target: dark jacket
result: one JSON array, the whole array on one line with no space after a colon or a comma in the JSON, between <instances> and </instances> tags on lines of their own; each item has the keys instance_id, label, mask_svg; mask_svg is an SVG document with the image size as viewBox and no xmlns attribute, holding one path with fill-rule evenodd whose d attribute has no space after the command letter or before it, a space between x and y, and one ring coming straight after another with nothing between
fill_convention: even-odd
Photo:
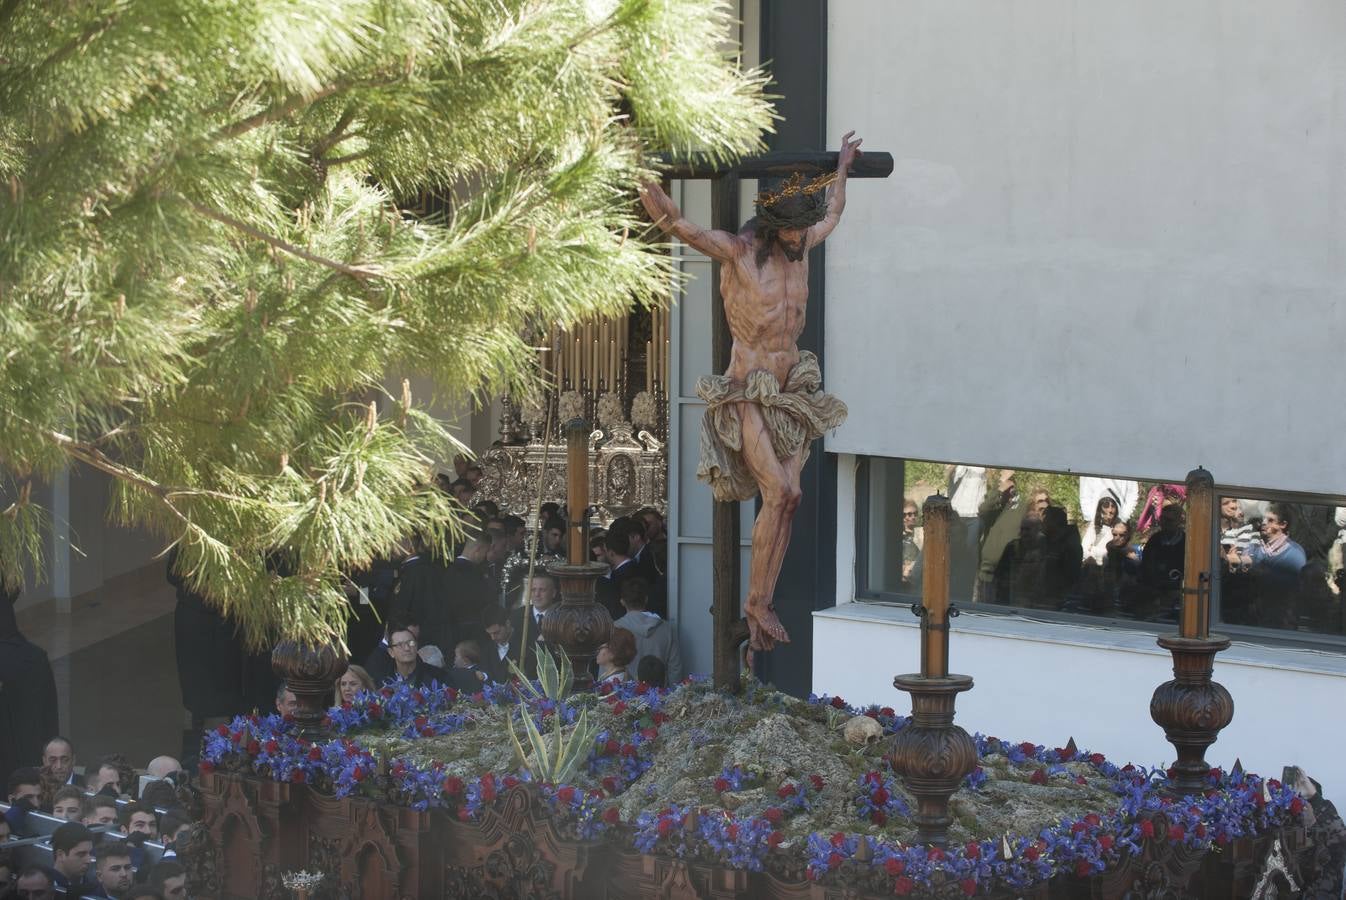
<instances>
[{"instance_id":1,"label":"dark jacket","mask_svg":"<svg viewBox=\"0 0 1346 900\"><path fill-rule=\"evenodd\" d=\"M448 672L444 669L427 663L418 659L417 666L406 680L413 685L420 688L429 687L432 682L436 682L441 686L453 686L453 681ZM397 674L395 667L391 677L395 678Z\"/></svg>"},{"instance_id":2,"label":"dark jacket","mask_svg":"<svg viewBox=\"0 0 1346 900\"><path fill-rule=\"evenodd\" d=\"M612 570L605 576L597 582L597 598L607 609L614 621L624 615L626 611L620 601L621 585L630 578L643 577L639 567L635 560L628 560Z\"/></svg>"},{"instance_id":3,"label":"dark jacket","mask_svg":"<svg viewBox=\"0 0 1346 900\"><path fill-rule=\"evenodd\" d=\"M535 618L528 622L528 651L522 667L526 675L530 678L536 677L536 647L547 645L542 635L541 622ZM510 642L509 659L518 663L522 647L524 620L525 615L532 615L533 610L531 606L522 606L511 612L510 617L512 632ZM503 666L508 672L508 665ZM489 646L494 647L493 641Z\"/></svg>"},{"instance_id":4,"label":"dark jacket","mask_svg":"<svg viewBox=\"0 0 1346 900\"><path fill-rule=\"evenodd\" d=\"M15 769L36 763L40 759L44 745L51 736L58 733L58 700L52 667L45 651L29 641L19 632L14 613L15 593L0 597L0 722L0 771L6 776Z\"/></svg>"}]
</instances>

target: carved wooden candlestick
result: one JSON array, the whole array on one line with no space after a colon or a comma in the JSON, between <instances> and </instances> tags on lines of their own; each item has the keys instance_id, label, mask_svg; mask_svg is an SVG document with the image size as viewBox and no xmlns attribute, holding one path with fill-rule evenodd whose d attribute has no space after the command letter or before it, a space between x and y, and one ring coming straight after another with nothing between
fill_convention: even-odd
<instances>
[{"instance_id":1,"label":"carved wooden candlestick","mask_svg":"<svg viewBox=\"0 0 1346 900\"><path fill-rule=\"evenodd\" d=\"M1186 480L1188 508L1180 634L1161 636L1157 643L1172 654L1174 678L1156 688L1150 704L1151 718L1164 729L1166 737L1178 753L1171 790L1180 794L1205 790L1210 769L1204 758L1206 749L1216 741L1219 732L1233 720L1233 700L1226 688L1212 680L1214 655L1230 646L1229 638L1209 632L1209 590L1214 544L1213 528L1215 503L1213 477L1201 467L1189 473Z\"/></svg>"},{"instance_id":2,"label":"carved wooden candlestick","mask_svg":"<svg viewBox=\"0 0 1346 900\"><path fill-rule=\"evenodd\" d=\"M295 695L297 703L294 719L299 726L301 736L311 739L324 736L326 732L322 724L333 697L335 681L346 672L348 665L346 657L333 645L314 646L294 641L283 641L275 646L272 655L272 665L274 673L285 680L287 689Z\"/></svg>"},{"instance_id":3,"label":"carved wooden candlestick","mask_svg":"<svg viewBox=\"0 0 1346 900\"><path fill-rule=\"evenodd\" d=\"M918 803L913 819L918 826L918 842L946 846L952 817L949 811L949 798L977 765L976 746L965 730L953 724L957 693L973 688L972 677L948 672L949 618L958 614L948 604L950 503L946 498L935 494L924 505L925 542L924 547L923 605L912 608L921 618L921 673L900 675L894 678L894 686L912 695L912 721L894 736L889 756L893 769L901 775Z\"/></svg>"},{"instance_id":4,"label":"carved wooden candlestick","mask_svg":"<svg viewBox=\"0 0 1346 900\"><path fill-rule=\"evenodd\" d=\"M607 566L589 561L587 532L589 497L589 424L582 419L573 419L567 425L567 503L571 519L569 529L568 562L550 564L547 571L559 579L562 600L542 618L542 636L547 643L564 651L572 664L575 690L582 691L592 687L591 665L599 647L609 639L612 629L612 619L607 609L595 600L596 581L607 572Z\"/></svg>"}]
</instances>

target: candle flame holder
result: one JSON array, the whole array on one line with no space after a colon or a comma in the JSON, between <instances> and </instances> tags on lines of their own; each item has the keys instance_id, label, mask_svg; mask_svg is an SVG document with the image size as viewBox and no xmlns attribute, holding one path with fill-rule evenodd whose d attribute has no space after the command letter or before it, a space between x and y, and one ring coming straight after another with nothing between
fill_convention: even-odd
<instances>
[{"instance_id":1,"label":"candle flame holder","mask_svg":"<svg viewBox=\"0 0 1346 900\"><path fill-rule=\"evenodd\" d=\"M912 694L912 720L893 736L888 759L918 803L914 817L920 842L945 847L952 819L948 800L977 765L976 744L963 728L953 724L957 694L973 688L971 676L948 673L950 620L961 613L948 602L949 570L949 524L952 512L948 499L936 494L924 503L925 539L925 570L921 603L912 605L911 610L921 621L921 673L895 676L894 687Z\"/></svg>"},{"instance_id":2,"label":"candle flame holder","mask_svg":"<svg viewBox=\"0 0 1346 900\"><path fill-rule=\"evenodd\" d=\"M1172 654L1174 678L1157 687L1149 705L1152 719L1164 729L1166 739L1174 745L1177 755L1169 790L1179 795L1203 791L1207 786L1209 769L1204 752L1215 742L1220 731L1233 720L1234 703L1228 690L1212 680L1214 656L1231 645L1227 637L1209 632L1209 610L1214 547L1214 480L1209 472L1200 467L1187 475L1186 484L1189 509L1179 634L1159 636L1157 644Z\"/></svg>"}]
</instances>

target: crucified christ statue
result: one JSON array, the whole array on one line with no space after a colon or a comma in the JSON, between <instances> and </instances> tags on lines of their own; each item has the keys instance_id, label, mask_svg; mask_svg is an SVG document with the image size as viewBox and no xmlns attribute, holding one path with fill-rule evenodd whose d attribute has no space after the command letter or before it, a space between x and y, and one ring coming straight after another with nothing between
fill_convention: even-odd
<instances>
[{"instance_id":1,"label":"crucified christ statue","mask_svg":"<svg viewBox=\"0 0 1346 900\"><path fill-rule=\"evenodd\" d=\"M836 226L844 208L846 180L861 143L851 131L843 137L836 172L807 182L798 173L775 190L758 193L755 216L737 234L702 228L684 218L664 189L653 181L642 186L641 200L656 226L721 263L720 284L726 317L733 341L729 367L723 375L700 378L696 392L708 404L701 431L698 478L709 483L717 501L743 501L761 494L762 506L752 532L752 556L745 609L751 648L764 651L790 639L774 610L773 597L800 497L800 473L813 440L844 422L847 410L840 400L821 391L821 373L815 354L798 349L797 341L804 327L808 288L808 251L822 242Z\"/></svg>"}]
</instances>

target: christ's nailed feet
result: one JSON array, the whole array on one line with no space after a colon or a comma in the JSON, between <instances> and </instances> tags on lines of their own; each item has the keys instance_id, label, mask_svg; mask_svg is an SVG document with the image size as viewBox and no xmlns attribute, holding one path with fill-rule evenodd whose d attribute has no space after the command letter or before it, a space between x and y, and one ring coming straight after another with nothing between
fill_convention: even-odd
<instances>
[{"instance_id":1,"label":"christ's nailed feet","mask_svg":"<svg viewBox=\"0 0 1346 900\"><path fill-rule=\"evenodd\" d=\"M749 647L756 651L768 651L773 650L777 642L788 643L790 639L787 632L781 623L772 606L768 604L755 604L750 600L745 605L744 613L749 627Z\"/></svg>"}]
</instances>

